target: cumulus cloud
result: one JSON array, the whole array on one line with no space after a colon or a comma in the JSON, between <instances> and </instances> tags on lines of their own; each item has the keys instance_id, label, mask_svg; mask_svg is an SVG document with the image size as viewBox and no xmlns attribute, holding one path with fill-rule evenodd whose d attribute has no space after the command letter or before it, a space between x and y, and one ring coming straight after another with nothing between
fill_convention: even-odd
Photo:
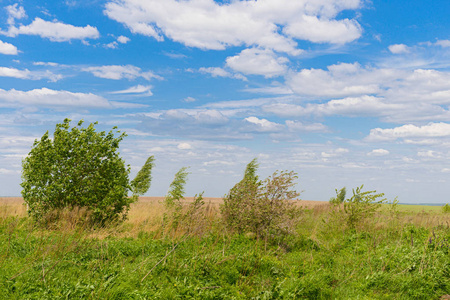
<instances>
[{"instance_id":1,"label":"cumulus cloud","mask_svg":"<svg viewBox=\"0 0 450 300\"><path fill-rule=\"evenodd\" d=\"M362 31L361 27L357 21L348 19L338 20L330 20L326 18L319 18L316 16L304 15L286 26L283 31L289 36L300 39L310 41L316 43L325 43L344 44L358 39L361 35Z\"/></svg>"},{"instance_id":2,"label":"cumulus cloud","mask_svg":"<svg viewBox=\"0 0 450 300\"><path fill-rule=\"evenodd\" d=\"M114 41L104 45L105 48L113 49L117 49L119 45L119 43L121 44L125 44L129 42L131 40L127 37L123 36L119 36L116 41Z\"/></svg>"},{"instance_id":3,"label":"cumulus cloud","mask_svg":"<svg viewBox=\"0 0 450 300\"><path fill-rule=\"evenodd\" d=\"M125 44L129 42L130 40L128 37L124 36L119 36L117 39L118 42L122 44Z\"/></svg>"},{"instance_id":4,"label":"cumulus cloud","mask_svg":"<svg viewBox=\"0 0 450 300\"><path fill-rule=\"evenodd\" d=\"M77 93L61 90L59 91L46 88L41 88L28 91L21 91L13 89L7 90L0 89L0 106L13 107L21 107L36 106L50 108L110 108L110 103L104 98L91 93Z\"/></svg>"},{"instance_id":5,"label":"cumulus cloud","mask_svg":"<svg viewBox=\"0 0 450 300\"><path fill-rule=\"evenodd\" d=\"M21 19L26 17L26 14L24 9L21 5L19 8L18 3L15 3L15 4L7 6L5 8L7 12L8 16L7 23L10 25L14 25L16 19Z\"/></svg>"},{"instance_id":6,"label":"cumulus cloud","mask_svg":"<svg viewBox=\"0 0 450 300\"><path fill-rule=\"evenodd\" d=\"M9 43L5 42L4 42L0 40L0 54L11 55L17 55L18 53L18 48L13 45Z\"/></svg>"},{"instance_id":7,"label":"cumulus cloud","mask_svg":"<svg viewBox=\"0 0 450 300\"><path fill-rule=\"evenodd\" d=\"M277 57L275 53L272 50L253 48L243 50L240 54L230 57L226 59L227 66L234 70L245 74L256 75L262 75L269 78L282 75L286 73L287 69L286 63L289 61L283 57Z\"/></svg>"},{"instance_id":8,"label":"cumulus cloud","mask_svg":"<svg viewBox=\"0 0 450 300\"><path fill-rule=\"evenodd\" d=\"M409 47L404 44L393 44L395 45L390 45L388 48L391 53L396 54L401 54L408 53L410 52Z\"/></svg>"},{"instance_id":9,"label":"cumulus cloud","mask_svg":"<svg viewBox=\"0 0 450 300\"><path fill-rule=\"evenodd\" d=\"M115 80L119 80L124 78L129 80L133 80L139 77L141 77L147 80L156 79L161 79L163 78L149 71L147 72L142 72L142 70L138 67L130 65L106 65L108 66L88 67L81 70L92 73L96 77Z\"/></svg>"},{"instance_id":10,"label":"cumulus cloud","mask_svg":"<svg viewBox=\"0 0 450 300\"><path fill-rule=\"evenodd\" d=\"M96 27L93 27L89 25L82 27L75 26L56 21L50 22L51 21L46 21L40 18L36 18L31 24L27 25L20 25L19 27L11 26L9 27L8 31L2 33L8 36L15 37L20 34L27 35L36 35L51 40L49 41L60 42L70 41L74 39L84 40L85 39L97 39L100 35Z\"/></svg>"},{"instance_id":11,"label":"cumulus cloud","mask_svg":"<svg viewBox=\"0 0 450 300\"><path fill-rule=\"evenodd\" d=\"M380 128L376 128L371 130L369 136L366 137L366 140L371 141L391 141L399 139L430 138L435 138L446 137L450 136L450 124L441 122L442 123L430 123L426 125L422 126L417 126L409 124L394 128L384 129Z\"/></svg>"},{"instance_id":12,"label":"cumulus cloud","mask_svg":"<svg viewBox=\"0 0 450 300\"><path fill-rule=\"evenodd\" d=\"M123 24L133 32L151 37L161 42L165 37L192 47L207 49L222 50L231 46L256 46L292 54L300 54L295 39L302 39L314 42L337 43L344 43L352 41L360 37L362 30L357 21L348 19L336 20L336 16L340 11L358 9L361 4L361 0L302 1L280 0L254 1L233 1L224 5L212 0L197 1L193 0L184 1L168 0L163 1L155 0L121 0L107 3L105 7L105 14L110 18ZM284 26L284 30L279 29Z\"/></svg>"},{"instance_id":13,"label":"cumulus cloud","mask_svg":"<svg viewBox=\"0 0 450 300\"><path fill-rule=\"evenodd\" d=\"M270 111L282 116L301 116L309 114L322 115L331 115L336 114L350 116L368 116L381 117L383 121L401 123L423 121L450 121L450 72L444 70L422 69L403 69L381 68L369 66L362 66L357 63L341 63L329 66L325 69L304 69L297 72L290 72L286 80L287 87L309 103L300 106L290 103L278 103L263 107L266 111Z\"/></svg>"}]
</instances>

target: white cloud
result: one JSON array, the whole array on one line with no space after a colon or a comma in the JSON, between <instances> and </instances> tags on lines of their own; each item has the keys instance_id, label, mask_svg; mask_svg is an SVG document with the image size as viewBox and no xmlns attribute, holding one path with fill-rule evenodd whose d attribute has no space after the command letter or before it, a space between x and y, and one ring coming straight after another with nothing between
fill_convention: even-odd
<instances>
[{"instance_id":1,"label":"white cloud","mask_svg":"<svg viewBox=\"0 0 450 300\"><path fill-rule=\"evenodd\" d=\"M147 96L151 96L154 94L151 92L152 86L148 86L138 85L136 86L134 86L127 89L118 91L110 92L112 94L144 94Z\"/></svg>"},{"instance_id":2,"label":"white cloud","mask_svg":"<svg viewBox=\"0 0 450 300\"><path fill-rule=\"evenodd\" d=\"M128 37L124 36L119 36L117 39L118 42L122 44L125 44L129 42L130 40Z\"/></svg>"},{"instance_id":3,"label":"white cloud","mask_svg":"<svg viewBox=\"0 0 450 300\"><path fill-rule=\"evenodd\" d=\"M29 79L33 80L48 79L54 82L59 80L63 78L63 76L59 74L55 74L47 70L43 72L37 71L30 71L27 69L23 70L15 69L17 68L0 67L0 77L10 77L22 79Z\"/></svg>"},{"instance_id":4,"label":"white cloud","mask_svg":"<svg viewBox=\"0 0 450 300\"><path fill-rule=\"evenodd\" d=\"M289 95L294 94L292 90L286 86L278 84L273 84L270 86L261 87L255 88L248 88L244 89L244 91L252 93L261 93L268 94L285 95Z\"/></svg>"},{"instance_id":5,"label":"white cloud","mask_svg":"<svg viewBox=\"0 0 450 300\"><path fill-rule=\"evenodd\" d=\"M388 48L391 53L396 54L401 54L408 53L410 52L409 47L404 44L393 44L395 45L390 45Z\"/></svg>"},{"instance_id":6,"label":"white cloud","mask_svg":"<svg viewBox=\"0 0 450 300\"><path fill-rule=\"evenodd\" d=\"M283 125L272 122L265 119L261 119L252 116L244 119L249 123L252 124L252 129L258 132L276 132L281 131L284 127Z\"/></svg>"},{"instance_id":7,"label":"white cloud","mask_svg":"<svg viewBox=\"0 0 450 300\"><path fill-rule=\"evenodd\" d=\"M450 40L438 40L435 44L444 48L450 47Z\"/></svg>"},{"instance_id":8,"label":"white cloud","mask_svg":"<svg viewBox=\"0 0 450 300\"><path fill-rule=\"evenodd\" d=\"M17 55L18 53L18 48L13 45L9 43L5 42L4 42L0 40L0 54L11 55Z\"/></svg>"},{"instance_id":9,"label":"white cloud","mask_svg":"<svg viewBox=\"0 0 450 300\"><path fill-rule=\"evenodd\" d=\"M420 151L416 154L420 157L431 158L439 158L440 156L437 152L432 150L428 150L426 151Z\"/></svg>"},{"instance_id":10,"label":"white cloud","mask_svg":"<svg viewBox=\"0 0 450 300\"><path fill-rule=\"evenodd\" d=\"M192 146L188 143L179 143L177 146L178 149L183 150L188 150L192 149Z\"/></svg>"},{"instance_id":11,"label":"white cloud","mask_svg":"<svg viewBox=\"0 0 450 300\"><path fill-rule=\"evenodd\" d=\"M286 63L289 61L283 57L277 57L274 51L255 48L246 49L236 56L226 58L226 62L227 66L234 70L245 74L258 75L262 75L268 78L282 75L286 73L287 69Z\"/></svg>"},{"instance_id":12,"label":"white cloud","mask_svg":"<svg viewBox=\"0 0 450 300\"><path fill-rule=\"evenodd\" d=\"M281 116L300 116L309 114L324 115L331 115L336 114L350 116L359 116L359 115L380 117L383 121L400 123L424 121L450 121L450 72L444 70L422 69L397 69L379 68L368 66L364 67L358 64L341 63L329 66L325 70L319 69L304 69L298 72L292 72L287 76L286 85L297 95L303 98L305 102L311 102L301 106L290 103L279 103L264 107L265 110L274 112ZM326 103L310 103L321 99L328 99Z\"/></svg>"},{"instance_id":13,"label":"white cloud","mask_svg":"<svg viewBox=\"0 0 450 300\"><path fill-rule=\"evenodd\" d=\"M399 139L412 138L418 138L441 137L446 137L450 136L450 124L440 122L442 123L430 123L426 125L422 126L417 126L410 124L390 129L386 129L376 128L371 130L369 136L365 137L369 141L391 141Z\"/></svg>"},{"instance_id":14,"label":"white cloud","mask_svg":"<svg viewBox=\"0 0 450 300\"><path fill-rule=\"evenodd\" d=\"M117 49L119 45L119 43L121 44L125 44L129 42L131 40L128 37L124 36L119 36L117 39L117 41L114 41L104 45L105 48L113 49Z\"/></svg>"},{"instance_id":15,"label":"white cloud","mask_svg":"<svg viewBox=\"0 0 450 300\"><path fill-rule=\"evenodd\" d=\"M295 121L287 120L286 125L290 131L298 132L296 131L305 132L325 132L329 131L328 127L323 124L320 123L316 123L306 124L299 121Z\"/></svg>"},{"instance_id":16,"label":"white cloud","mask_svg":"<svg viewBox=\"0 0 450 300\"><path fill-rule=\"evenodd\" d=\"M139 130L158 136L173 136L187 138L187 137L205 140L239 140L253 138L248 132L257 131L248 122L229 118L221 112L213 109L174 109L172 110L162 111L158 113L149 113L137 116L142 122L138 127Z\"/></svg>"},{"instance_id":17,"label":"white cloud","mask_svg":"<svg viewBox=\"0 0 450 300\"><path fill-rule=\"evenodd\" d=\"M278 103L266 105L262 107L265 112L270 112L283 117L295 117L311 115L323 116L336 115L343 115L353 117L365 115L366 116L383 116L389 113L402 111L405 107L405 105L385 103L383 99L370 96L363 96L359 97L350 97L341 99L331 100L323 104L309 103L304 106L286 103Z\"/></svg>"},{"instance_id":18,"label":"white cloud","mask_svg":"<svg viewBox=\"0 0 450 300\"><path fill-rule=\"evenodd\" d=\"M2 33L8 36L14 37L21 34L28 35L37 35L43 38L47 38L51 41L58 42L62 42L69 41L74 39L78 39L82 40L87 39L97 39L100 35L97 28L88 25L84 27L79 27L64 23L56 21L51 22L38 18L37 18L29 25L21 25L18 27L11 26L7 31Z\"/></svg>"},{"instance_id":19,"label":"white cloud","mask_svg":"<svg viewBox=\"0 0 450 300\"><path fill-rule=\"evenodd\" d=\"M50 66L52 67L65 66L54 62L33 62L33 65L42 66Z\"/></svg>"},{"instance_id":20,"label":"white cloud","mask_svg":"<svg viewBox=\"0 0 450 300\"><path fill-rule=\"evenodd\" d=\"M0 68L0 76L3 77L10 77L24 79L29 79L31 76L31 72L28 70L27 69L23 70L19 70L15 68L1 67Z\"/></svg>"},{"instance_id":21,"label":"white cloud","mask_svg":"<svg viewBox=\"0 0 450 300\"><path fill-rule=\"evenodd\" d=\"M251 1L234 1L224 4L220 4L212 0L191 0L185 1L167 0L163 1L155 0L122 0L107 3L105 7L105 14L110 18L124 24L134 33L146 35L161 41L166 37L191 47L206 49L222 50L231 46L256 46L293 54L299 54L296 43L293 39L304 39L314 42L341 43L350 42L360 37L362 31L357 21L348 19L338 20L334 19L339 12L348 9L358 9L361 4L360 0L301 1L283 0ZM286 30L279 30L284 26Z\"/></svg>"},{"instance_id":22,"label":"white cloud","mask_svg":"<svg viewBox=\"0 0 450 300\"><path fill-rule=\"evenodd\" d=\"M231 78L240 79L246 81L247 81L247 78L244 76L240 74L233 74L227 71L222 68L216 67L212 67L204 68L206 67L201 67L199 70L199 72L205 74L209 74L213 77L218 77Z\"/></svg>"},{"instance_id":23,"label":"white cloud","mask_svg":"<svg viewBox=\"0 0 450 300\"><path fill-rule=\"evenodd\" d=\"M7 23L10 25L14 25L16 19L21 19L26 17L26 14L24 9L22 6L18 7L18 3L15 3L15 4L5 7L5 8L7 11L8 16Z\"/></svg>"},{"instance_id":24,"label":"white cloud","mask_svg":"<svg viewBox=\"0 0 450 300\"><path fill-rule=\"evenodd\" d=\"M330 20L326 18L319 18L316 16L304 15L286 26L283 31L289 36L300 39L307 40L316 43L326 43L343 44L354 41L360 37L362 32L361 26L354 20L345 19L341 20Z\"/></svg>"},{"instance_id":25,"label":"white cloud","mask_svg":"<svg viewBox=\"0 0 450 300\"><path fill-rule=\"evenodd\" d=\"M37 106L49 108L110 108L110 103L105 98L89 93L75 93L61 90L61 91L52 90L47 88L41 88L28 91L21 91L13 89L7 90L0 89L0 106L13 107L20 107Z\"/></svg>"},{"instance_id":26,"label":"white cloud","mask_svg":"<svg viewBox=\"0 0 450 300\"><path fill-rule=\"evenodd\" d=\"M105 48L113 49L117 49L118 45L119 44L115 41L112 42L104 45Z\"/></svg>"},{"instance_id":27,"label":"white cloud","mask_svg":"<svg viewBox=\"0 0 450 300\"><path fill-rule=\"evenodd\" d=\"M387 150L385 149L381 149L381 148L379 149L375 149L368 153L366 154L369 156L385 156L391 153Z\"/></svg>"},{"instance_id":28,"label":"white cloud","mask_svg":"<svg viewBox=\"0 0 450 300\"><path fill-rule=\"evenodd\" d=\"M197 101L195 98L189 96L185 98L184 97L183 101L189 103Z\"/></svg>"},{"instance_id":29,"label":"white cloud","mask_svg":"<svg viewBox=\"0 0 450 300\"><path fill-rule=\"evenodd\" d=\"M328 70L316 69L304 69L297 73L291 73L287 80L287 85L296 93L300 95L310 96L331 97L351 96L358 95L372 94L380 92L381 85L389 82L394 78L398 77L399 71L386 69L380 69L364 68L357 63L352 64L344 63L328 66Z\"/></svg>"},{"instance_id":30,"label":"white cloud","mask_svg":"<svg viewBox=\"0 0 450 300\"><path fill-rule=\"evenodd\" d=\"M159 79L163 78L149 71L147 72L142 72L140 68L135 66L129 65L109 65L107 66L92 67L82 68L83 71L92 73L96 77L115 80L119 80L124 78L129 80L133 80L139 77L141 77L147 80L151 80L152 78Z\"/></svg>"},{"instance_id":31,"label":"white cloud","mask_svg":"<svg viewBox=\"0 0 450 300\"><path fill-rule=\"evenodd\" d=\"M325 152L321 152L321 157L325 159L326 160L329 158L335 157L339 157L345 154L350 152L348 149L344 148L336 148L338 149L333 149L329 151Z\"/></svg>"}]
</instances>

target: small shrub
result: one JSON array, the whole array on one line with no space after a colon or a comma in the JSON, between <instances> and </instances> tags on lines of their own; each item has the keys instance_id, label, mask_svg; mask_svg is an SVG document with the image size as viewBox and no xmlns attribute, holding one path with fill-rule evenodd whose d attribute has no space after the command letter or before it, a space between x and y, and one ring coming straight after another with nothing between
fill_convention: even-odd
<instances>
[{"instance_id":1,"label":"small shrub","mask_svg":"<svg viewBox=\"0 0 450 300\"><path fill-rule=\"evenodd\" d=\"M244 178L232 188L223 200L223 204L221 207L221 212L227 226L238 233L253 232L258 236L266 237L277 234L289 232L293 228L292 221L298 217L297 211L290 200L299 196L299 193L292 189L295 185L294 180L298 178L296 172L276 172L264 181L260 181L256 173L258 166L256 159L253 159L247 166L244 174Z\"/></svg>"},{"instance_id":2,"label":"small shrub","mask_svg":"<svg viewBox=\"0 0 450 300\"><path fill-rule=\"evenodd\" d=\"M344 186L342 189L338 191L339 190L335 189L336 193L336 197L334 197L330 198L329 202L334 205L338 205L343 203L345 200L346 193L346 189Z\"/></svg>"},{"instance_id":3,"label":"small shrub","mask_svg":"<svg viewBox=\"0 0 450 300\"><path fill-rule=\"evenodd\" d=\"M189 172L187 171L188 167L183 167L175 174L174 179L171 184L167 195L164 200L164 204L166 211L163 218L163 230L165 230L166 225L169 225L169 229L176 231L181 227L184 227L187 233L191 233L196 223L201 223L202 215L202 208L204 204L203 197L203 192L195 196L193 202L186 206L182 203L185 193L185 186Z\"/></svg>"},{"instance_id":4,"label":"small shrub","mask_svg":"<svg viewBox=\"0 0 450 300\"><path fill-rule=\"evenodd\" d=\"M442 212L445 213L450 213L450 206L448 203L446 204L442 207Z\"/></svg>"},{"instance_id":5,"label":"small shrub","mask_svg":"<svg viewBox=\"0 0 450 300\"><path fill-rule=\"evenodd\" d=\"M353 194L351 198L341 201L345 196L345 188L341 189L338 193L336 189L337 197L330 199L331 203L335 204L330 211L327 221L323 220L328 224L327 228L334 230L338 229L339 225L344 223L349 228L356 228L356 226L371 216L380 208L381 204L386 202L386 198L380 199L385 195L382 193L376 193L376 191L362 191L364 185L362 185L353 190ZM340 206L339 203L343 203L343 206Z\"/></svg>"},{"instance_id":6,"label":"small shrub","mask_svg":"<svg viewBox=\"0 0 450 300\"><path fill-rule=\"evenodd\" d=\"M354 228L363 220L371 216L378 210L382 203L386 202L385 198L381 199L384 195L384 193L376 193L376 191L370 191L362 192L363 185L353 190L353 196L349 199L344 202L344 209L346 216L347 223L350 228Z\"/></svg>"}]
</instances>

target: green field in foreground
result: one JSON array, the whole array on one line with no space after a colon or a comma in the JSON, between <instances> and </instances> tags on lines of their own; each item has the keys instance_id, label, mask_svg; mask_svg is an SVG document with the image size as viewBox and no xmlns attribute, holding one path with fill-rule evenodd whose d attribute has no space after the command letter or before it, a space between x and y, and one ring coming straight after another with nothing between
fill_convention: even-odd
<instances>
[{"instance_id":1,"label":"green field in foreground","mask_svg":"<svg viewBox=\"0 0 450 300\"><path fill-rule=\"evenodd\" d=\"M290 235L267 240L259 239L252 233L236 234L226 230L215 206L205 208L205 219L194 232L188 232L182 228L171 232L162 230L161 222L164 212L158 202L142 202L134 205L126 222L105 228L86 228L71 214L45 228L35 225L23 213L22 208L3 205L0 209L0 299L437 299L450 293L450 231L448 225L450 214L442 214L437 207L403 205L395 212L386 207L352 228L345 225L343 212L326 205L302 210L299 223Z\"/></svg>"}]
</instances>

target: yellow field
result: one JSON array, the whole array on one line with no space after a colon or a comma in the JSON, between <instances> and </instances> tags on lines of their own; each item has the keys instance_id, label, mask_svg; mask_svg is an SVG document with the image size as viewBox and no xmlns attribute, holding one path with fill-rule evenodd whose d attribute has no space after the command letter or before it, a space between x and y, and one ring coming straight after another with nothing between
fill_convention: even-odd
<instances>
[{"instance_id":1,"label":"yellow field","mask_svg":"<svg viewBox=\"0 0 450 300\"><path fill-rule=\"evenodd\" d=\"M164 197L140 197L138 202L132 204L126 221L118 226L97 231L92 234L99 238L114 235L120 237L135 237L141 232L157 232L161 227L164 211L164 207L162 203ZM398 205L398 213L396 218L400 223L409 224L413 224L426 227L442 225L446 226L450 226L450 214L441 213L441 206ZM0 218L4 218L12 216L19 217L25 217L27 214L23 199L19 197L0 197ZM331 208L328 202L320 201L300 200L295 204L313 211L311 217L316 218L316 221L327 215ZM219 208L223 198L216 198L204 197L205 204L204 211L210 221L216 220L219 213ZM82 221L80 218L81 212L77 210L66 212L66 223L58 225L70 230L77 227ZM384 204L379 213L373 217L377 218L378 227L384 227L386 216L390 214L388 204ZM188 197L184 199L187 204L192 201L193 197Z\"/></svg>"}]
</instances>

